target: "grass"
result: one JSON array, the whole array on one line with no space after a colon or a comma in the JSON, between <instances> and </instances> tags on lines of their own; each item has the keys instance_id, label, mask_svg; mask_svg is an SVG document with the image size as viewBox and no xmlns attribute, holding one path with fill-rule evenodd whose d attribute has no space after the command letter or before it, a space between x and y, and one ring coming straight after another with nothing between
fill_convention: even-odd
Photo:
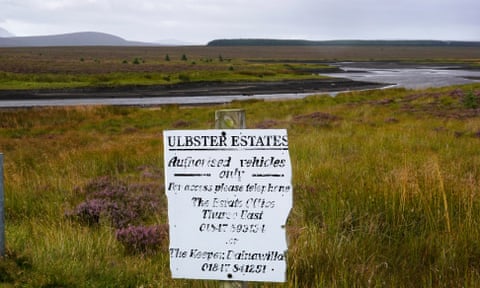
<instances>
[{"instance_id":1,"label":"grass","mask_svg":"<svg viewBox=\"0 0 480 288\"><path fill-rule=\"evenodd\" d=\"M137 86L160 85L166 85L187 82L237 81L279 81L289 79L320 79L328 77L317 75L312 75L312 73L302 73L297 70L284 68L280 69L277 65L272 64L259 66L242 64L225 67L224 71L208 71L208 69L203 69L196 70L195 67L189 67L186 72L174 72L170 73L152 72L120 72L100 74L78 74L74 75L56 74L20 74L8 72L0 73L0 90L52 89L71 88L99 87Z\"/></svg>"},{"instance_id":2,"label":"grass","mask_svg":"<svg viewBox=\"0 0 480 288\"><path fill-rule=\"evenodd\" d=\"M167 129L206 129L214 127L214 110L228 108L246 109L248 128L287 128L293 169L294 203L287 225L289 243L287 284L252 283L249 287L476 287L480 281L480 199L480 158L478 151L480 136L479 110L469 106L474 97L480 97L480 84L422 90L393 89L341 94L334 98L320 95L292 101L267 102L255 100L220 106L182 107L174 105L146 108L106 106L0 110L0 150L5 156L5 188L7 256L0 261L0 284L11 287L219 287L219 282L170 279L168 254L163 250L148 254L130 254L115 237L115 230L106 220L92 226L84 225L64 215L85 197L81 188L95 179L106 176L131 185L158 185L158 195L165 195L161 185L163 181L162 130ZM166 203L162 206L145 224L166 224Z\"/></svg>"}]
</instances>

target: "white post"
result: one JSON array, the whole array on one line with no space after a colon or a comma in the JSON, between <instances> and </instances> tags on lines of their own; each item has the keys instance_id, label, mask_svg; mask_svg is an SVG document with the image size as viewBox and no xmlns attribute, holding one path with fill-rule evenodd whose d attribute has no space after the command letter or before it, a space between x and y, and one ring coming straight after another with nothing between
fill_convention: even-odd
<instances>
[{"instance_id":1,"label":"white post","mask_svg":"<svg viewBox=\"0 0 480 288\"><path fill-rule=\"evenodd\" d=\"M223 110L217 110L215 113L215 129L242 129L246 128L246 123L245 110L241 109L227 109ZM248 282L223 282L220 287L225 288L248 288Z\"/></svg>"},{"instance_id":2,"label":"white post","mask_svg":"<svg viewBox=\"0 0 480 288\"><path fill-rule=\"evenodd\" d=\"M0 257L4 257L5 255L5 233L4 212L4 180L3 173L4 175L3 162L3 158L4 158L2 153L0 153Z\"/></svg>"}]
</instances>

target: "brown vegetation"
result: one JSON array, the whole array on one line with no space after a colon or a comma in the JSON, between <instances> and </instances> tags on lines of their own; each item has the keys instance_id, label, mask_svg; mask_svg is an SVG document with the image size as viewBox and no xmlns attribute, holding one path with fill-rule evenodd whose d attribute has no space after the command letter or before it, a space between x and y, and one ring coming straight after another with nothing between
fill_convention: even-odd
<instances>
[{"instance_id":1,"label":"brown vegetation","mask_svg":"<svg viewBox=\"0 0 480 288\"><path fill-rule=\"evenodd\" d=\"M207 65L208 60L220 58L225 60L232 59L249 59L254 60L269 59L330 61L343 60L378 60L401 60L408 59L412 61L439 59L450 61L476 59L480 58L480 49L473 47L405 47L383 46L354 47L344 46L312 47L291 46L273 47L260 46L233 47L180 46L182 47L53 47L31 48L0 48L0 55L1 71L5 72L26 73L97 73L130 72L177 72L187 70L192 66L190 61L181 61L183 54L190 59L204 59L205 63L196 61L194 70L224 69L219 66ZM132 64L136 58L141 65ZM167 54L172 61L165 61Z\"/></svg>"}]
</instances>

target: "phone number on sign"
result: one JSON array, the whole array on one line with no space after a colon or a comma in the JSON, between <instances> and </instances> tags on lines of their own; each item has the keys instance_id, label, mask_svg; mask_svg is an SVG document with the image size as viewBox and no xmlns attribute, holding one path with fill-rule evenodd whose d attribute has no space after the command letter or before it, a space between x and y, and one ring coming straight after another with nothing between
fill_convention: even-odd
<instances>
[{"instance_id":1,"label":"phone number on sign","mask_svg":"<svg viewBox=\"0 0 480 288\"><path fill-rule=\"evenodd\" d=\"M266 224L229 224L223 223L225 224L220 224L202 223L199 227L199 232L218 232L241 233L265 233L266 229Z\"/></svg>"},{"instance_id":2,"label":"phone number on sign","mask_svg":"<svg viewBox=\"0 0 480 288\"><path fill-rule=\"evenodd\" d=\"M259 274L262 273L266 273L267 265L260 264L254 265L256 264L233 264L235 265L227 264L209 263L205 263L201 265L201 270L207 272L226 272L239 273L237 272L244 273L255 273Z\"/></svg>"}]
</instances>

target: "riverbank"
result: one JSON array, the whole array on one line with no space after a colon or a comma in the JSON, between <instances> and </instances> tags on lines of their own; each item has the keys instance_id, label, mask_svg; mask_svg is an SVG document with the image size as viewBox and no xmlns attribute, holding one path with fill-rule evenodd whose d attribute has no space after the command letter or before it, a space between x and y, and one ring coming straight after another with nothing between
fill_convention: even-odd
<instances>
[{"instance_id":1,"label":"riverbank","mask_svg":"<svg viewBox=\"0 0 480 288\"><path fill-rule=\"evenodd\" d=\"M0 100L37 100L46 99L115 98L169 97L208 96L220 96L239 95L248 96L268 94L309 93L322 93L353 90L381 88L386 85L372 82L356 81L343 78L330 78L326 79L298 80L270 81L250 81L228 82L187 82L169 85L137 86L101 87L58 89L18 90L0 90Z\"/></svg>"}]
</instances>

